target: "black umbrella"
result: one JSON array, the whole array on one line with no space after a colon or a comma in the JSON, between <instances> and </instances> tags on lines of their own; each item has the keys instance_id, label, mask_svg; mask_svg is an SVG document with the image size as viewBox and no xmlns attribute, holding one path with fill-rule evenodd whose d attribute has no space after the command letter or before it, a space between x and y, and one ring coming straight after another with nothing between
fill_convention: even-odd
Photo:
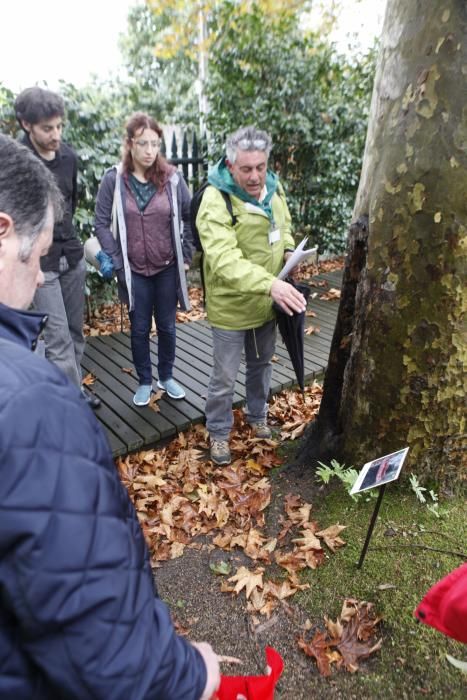
<instances>
[{"instance_id":1,"label":"black umbrella","mask_svg":"<svg viewBox=\"0 0 467 700\"><path fill-rule=\"evenodd\" d=\"M297 380L302 392L304 391L304 337L305 311L290 315L281 309L281 307L275 302L273 306L276 313L276 320L284 343L288 351ZM308 285L304 283L297 283L291 277L287 277L285 281L291 284L308 300L310 289Z\"/></svg>"}]
</instances>

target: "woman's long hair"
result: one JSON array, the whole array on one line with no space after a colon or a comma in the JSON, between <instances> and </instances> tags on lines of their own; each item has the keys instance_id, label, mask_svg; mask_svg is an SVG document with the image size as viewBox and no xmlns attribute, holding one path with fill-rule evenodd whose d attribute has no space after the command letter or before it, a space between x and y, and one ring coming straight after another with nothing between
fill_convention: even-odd
<instances>
[{"instance_id":1,"label":"woman's long hair","mask_svg":"<svg viewBox=\"0 0 467 700\"><path fill-rule=\"evenodd\" d=\"M137 112L130 117L127 122L125 127L126 131L126 136L123 144L122 155L123 168L124 172L134 172L134 164L131 152L131 141L138 136L140 132L147 128L156 132L162 141L163 132L160 126L153 118L142 112ZM162 187L170 176L174 169L159 152L153 164L147 169L145 174L148 180L152 181L156 187Z\"/></svg>"}]
</instances>

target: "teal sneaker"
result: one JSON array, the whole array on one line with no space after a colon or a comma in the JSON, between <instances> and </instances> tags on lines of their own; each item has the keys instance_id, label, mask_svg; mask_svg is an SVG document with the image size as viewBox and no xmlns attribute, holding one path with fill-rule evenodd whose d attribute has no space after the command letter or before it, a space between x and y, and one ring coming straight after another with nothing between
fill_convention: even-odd
<instances>
[{"instance_id":1,"label":"teal sneaker","mask_svg":"<svg viewBox=\"0 0 467 700\"><path fill-rule=\"evenodd\" d=\"M138 389L133 398L133 403L137 406L145 406L149 404L152 390L152 385L139 385Z\"/></svg>"},{"instance_id":2,"label":"teal sneaker","mask_svg":"<svg viewBox=\"0 0 467 700\"><path fill-rule=\"evenodd\" d=\"M177 400L185 398L185 392L183 389L172 377L164 381L158 380L157 383L158 388L162 389L167 393L169 397Z\"/></svg>"}]
</instances>

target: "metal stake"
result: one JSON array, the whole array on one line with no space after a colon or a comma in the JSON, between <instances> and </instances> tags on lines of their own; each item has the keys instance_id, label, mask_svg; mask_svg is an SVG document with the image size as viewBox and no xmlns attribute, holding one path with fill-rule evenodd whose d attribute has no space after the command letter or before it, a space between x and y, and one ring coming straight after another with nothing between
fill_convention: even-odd
<instances>
[{"instance_id":1,"label":"metal stake","mask_svg":"<svg viewBox=\"0 0 467 700\"><path fill-rule=\"evenodd\" d=\"M383 484L379 489L378 497L375 506L371 519L368 530L366 538L360 557L359 561L357 565L357 569L360 569L362 567L369 544L374 527L378 514L384 493L386 485L387 484Z\"/></svg>"}]
</instances>

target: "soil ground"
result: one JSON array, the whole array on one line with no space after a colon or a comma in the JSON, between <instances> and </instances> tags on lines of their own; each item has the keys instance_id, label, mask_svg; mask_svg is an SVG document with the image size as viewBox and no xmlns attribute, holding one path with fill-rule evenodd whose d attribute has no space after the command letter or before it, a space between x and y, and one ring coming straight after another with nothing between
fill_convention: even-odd
<instances>
[{"instance_id":1,"label":"soil ground","mask_svg":"<svg viewBox=\"0 0 467 700\"><path fill-rule=\"evenodd\" d=\"M208 640L219 654L237 657L243 661L242 666L222 665L222 672L228 675L264 673L264 650L267 645L274 647L284 658L284 671L275 696L277 700L309 700L313 698L449 698L465 698L467 693L467 677L447 663L445 653L466 660L466 647L449 639L433 629L417 624L411 612L424 593L435 581L463 562L459 557L420 551L399 553L390 549L379 556L369 550L362 575L355 567L375 501L356 507L343 490L320 486L309 470L283 467L272 476L272 500L267 512L266 535L272 536L280 530L279 518L285 494L298 494L307 502L316 504L320 523L328 514L332 521L321 522L324 527L332 522L351 523L343 535L349 544L331 556L322 567L310 572L311 590L290 599L254 628L247 612L244 591L239 595L220 592L220 576L214 575L209 565L220 561L230 562L233 571L240 565L251 566L252 562L241 552L227 552L212 548L205 542L199 549L187 548L181 558L166 562L155 572L159 594L169 605L179 626L192 640ZM353 675L341 669L335 670L330 678L320 677L314 660L304 655L295 643L307 619L318 629L324 629L323 615L336 619L345 596L374 601L378 612L383 615L382 631L383 645L381 651L362 663L359 671ZM442 524L418 504L413 494L403 498L396 492L381 511L379 533L377 528L374 535L375 544L387 544L388 524L396 531L401 523L408 522L416 530L415 516L422 530L431 527L443 537L451 537L451 545L442 544L446 550L465 548L465 502L451 494L446 497L448 512ZM405 543L412 531L404 524ZM394 584L385 590L387 580Z\"/></svg>"},{"instance_id":2,"label":"soil ground","mask_svg":"<svg viewBox=\"0 0 467 700\"><path fill-rule=\"evenodd\" d=\"M155 573L159 594L169 605L177 622L187 631L190 638L196 641L209 641L218 654L236 657L242 660L242 666L232 665L222 667L222 672L228 675L247 674L255 675L264 673L264 648L271 645L282 655L285 665L282 677L277 688L276 699L307 700L316 696L317 686L323 686L319 697L343 697L338 690L321 680L309 658L305 657L296 644L296 640L309 616L305 608L295 603L291 604L285 603L257 626L252 625L250 614L246 612L245 596L221 592L219 576L214 575L209 565L223 561L228 562L233 570L243 565L251 567L252 561L241 552L227 552L204 545L199 549L187 548L183 557L165 562ZM266 533L270 537L278 534L280 528L277 516L282 509L282 498L287 493L299 493L306 500L312 501L318 492L310 480L297 480L292 474L283 469L273 477L273 498L267 513Z\"/></svg>"}]
</instances>

